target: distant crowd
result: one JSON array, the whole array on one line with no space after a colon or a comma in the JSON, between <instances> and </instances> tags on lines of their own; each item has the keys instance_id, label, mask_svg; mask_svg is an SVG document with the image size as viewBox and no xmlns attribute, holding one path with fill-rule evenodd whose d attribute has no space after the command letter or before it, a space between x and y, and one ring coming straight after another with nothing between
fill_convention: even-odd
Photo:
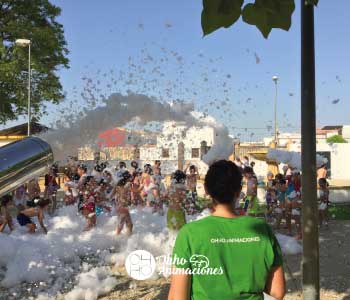
<instances>
[{"instance_id":1,"label":"distant crowd","mask_svg":"<svg viewBox=\"0 0 350 300\"><path fill-rule=\"evenodd\" d=\"M69 206L76 206L77 210L86 221L85 230L90 230L98 224L97 220L101 214L118 215L118 222L116 226L116 234L120 234L125 227L127 234L133 233L133 223L130 212L130 208L143 207L150 207L153 213L163 216L166 212L167 227L171 230L179 230L186 222L186 215L193 215L207 208L214 210L212 203L206 199L198 197L197 190L199 177L197 165L189 163L181 170L176 170L169 179L162 175L161 161L157 160L152 164L146 164L141 169L137 161L132 161L128 169L125 161L120 161L116 167L109 166L107 162L96 163L93 168L88 168L86 164L70 159L64 170L64 175L62 187L64 191L63 204ZM277 228L284 224L288 234L292 235L295 227L295 237L300 240L301 236L300 218L301 214L301 175L299 171L285 166L282 174L276 174L268 173L266 183L265 206L258 200L258 181L254 171L254 162L249 163L248 157L244 157L243 162L236 158L235 164L241 168L244 180L244 188L235 204L234 210L237 215L249 215L265 218ZM58 183L58 165L53 165L45 177L44 190L41 189L37 178L32 180L1 199L0 232L4 231L7 226L10 232L15 228L13 219L17 219L18 225L27 227L29 233L34 233L38 227L32 218L36 218L43 232L47 234L47 228L44 223L45 211L54 214L57 204L57 192L61 188ZM328 220L327 211L329 200L329 194L327 181L325 177L320 177L318 181L319 187L319 206L320 224L327 224Z\"/></svg>"}]
</instances>

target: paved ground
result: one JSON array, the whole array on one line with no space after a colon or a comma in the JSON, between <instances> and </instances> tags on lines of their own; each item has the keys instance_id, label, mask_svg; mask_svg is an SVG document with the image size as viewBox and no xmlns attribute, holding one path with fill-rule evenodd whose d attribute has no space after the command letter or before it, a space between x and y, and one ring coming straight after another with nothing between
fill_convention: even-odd
<instances>
[{"instance_id":1,"label":"paved ground","mask_svg":"<svg viewBox=\"0 0 350 300\"><path fill-rule=\"evenodd\" d=\"M320 269L321 275L321 300L350 300L350 221L335 221L327 228L321 228L320 233L320 257L321 265ZM99 299L108 300L166 300L169 287L169 280L164 278L156 280L140 281L142 282L135 281L123 275L118 275L117 278L119 282L114 291ZM297 256L286 256L286 268L287 290L286 300L297 300L301 299L301 274L300 270L301 260L301 255ZM123 273L123 269L117 271Z\"/></svg>"}]
</instances>

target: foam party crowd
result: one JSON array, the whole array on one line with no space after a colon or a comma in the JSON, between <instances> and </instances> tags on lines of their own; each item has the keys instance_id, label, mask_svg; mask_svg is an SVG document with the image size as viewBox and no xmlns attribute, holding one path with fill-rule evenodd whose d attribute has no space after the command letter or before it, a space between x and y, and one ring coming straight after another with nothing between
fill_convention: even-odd
<instances>
[{"instance_id":1,"label":"foam party crowd","mask_svg":"<svg viewBox=\"0 0 350 300\"><path fill-rule=\"evenodd\" d=\"M111 266L122 266L128 253L136 249L147 249L155 255L170 254L178 231L184 224L207 216L215 209L206 195L199 196L197 192L200 178L196 164L187 163L182 170L177 170L170 176L163 176L161 161L141 166L135 160L128 164L122 160L114 167L105 162L99 162L90 167L73 159L69 159L59 181L58 176L59 166L53 165L44 180L44 189L41 188L37 179L32 180L1 199L1 229L0 242L5 245L0 256L0 270L1 285L6 288L9 299L18 299L18 295L29 295L34 299L57 299L57 294L67 299L97 299L97 296L108 293L117 283L112 275ZM276 234L284 254L296 254L301 252L301 246L297 240L301 239L300 220L301 194L300 177L299 171L283 168L284 174L267 174L265 204L260 205L257 196L258 182L252 166L244 160L236 162L241 169L244 183L241 194L234 207L236 215L247 215L266 219L277 230L282 226L286 234ZM323 222L328 222L326 213L328 200L327 186L320 178L320 215L324 216Z\"/></svg>"}]
</instances>

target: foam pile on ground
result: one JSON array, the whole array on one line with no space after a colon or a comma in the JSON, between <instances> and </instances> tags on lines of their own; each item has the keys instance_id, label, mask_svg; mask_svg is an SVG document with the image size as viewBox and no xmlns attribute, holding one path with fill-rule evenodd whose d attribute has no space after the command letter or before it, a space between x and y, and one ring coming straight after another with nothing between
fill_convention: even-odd
<instances>
[{"instance_id":1,"label":"foam pile on ground","mask_svg":"<svg viewBox=\"0 0 350 300\"><path fill-rule=\"evenodd\" d=\"M77 212L76 207L62 207L57 212L57 216L45 219L49 231L46 236L39 231L33 235L23 234L23 228L16 227L15 231L10 235L0 234L0 241L1 247L0 260L1 280L0 285L7 288L9 295L18 295L10 299L20 299L25 298L23 293L28 293L28 285L23 287L23 283L30 283L30 295L39 300L52 300L68 292L66 300L75 299L87 299L95 300L98 296L111 290L115 286L116 282L108 267L116 264L122 266L128 254L134 250L141 249L149 251L156 257L170 254L177 234L166 229L166 217L153 214L151 208L139 208L131 209L131 214L134 224L134 233L129 237L123 234L117 237L115 233L117 218L114 213L110 215L102 214L98 219L97 227L89 232L82 232L86 222ZM276 235L285 254L295 254L301 251L300 245L291 238L281 235ZM198 215L189 217L189 221L200 219L208 215L210 210L206 210Z\"/></svg>"},{"instance_id":2,"label":"foam pile on ground","mask_svg":"<svg viewBox=\"0 0 350 300\"><path fill-rule=\"evenodd\" d=\"M35 235L23 234L23 228L18 228L10 235L0 235L1 252L0 259L0 266L5 268L2 281L0 282L1 286L12 289L24 282L31 283L39 283L36 289L31 292L37 295L44 293L50 296L54 295L71 284L75 274L80 273L82 259L90 259L87 257L97 255L102 252L102 249L109 249L115 246L116 240L114 233L116 217L106 216L102 216L99 220L99 227L89 232L82 232L85 225L85 220L78 214L76 207L64 207L58 211L58 216L45 219L49 231L47 235L42 234L39 229Z\"/></svg>"},{"instance_id":3,"label":"foam pile on ground","mask_svg":"<svg viewBox=\"0 0 350 300\"><path fill-rule=\"evenodd\" d=\"M113 277L111 277L112 274L109 268L105 267L97 267L77 275L77 284L72 291L67 294L64 299L67 300L95 300L101 295L105 295L113 289L117 283L116 279Z\"/></svg>"},{"instance_id":4,"label":"foam pile on ground","mask_svg":"<svg viewBox=\"0 0 350 300\"><path fill-rule=\"evenodd\" d=\"M78 280L75 290L80 290L82 279L78 274L87 270L82 267L82 261L87 261L93 266L103 267L107 264L118 262L122 264L129 253L135 249L145 249L156 255L163 255L170 252L176 234L169 233L165 228L165 217L152 214L151 209L134 209L130 211L134 224L134 233L129 239L126 235L116 236L115 231L117 220L116 214L99 216L97 227L89 232L83 232L85 224L84 218L77 213L76 207L63 207L57 211L57 216L45 219L48 229L48 235L43 235L40 229L33 235L23 234L26 230L17 226L14 232L10 235L0 234L1 249L0 258L1 280L0 285L10 290L21 298L21 290L22 283L36 283L30 294L41 299L55 299L56 295L73 287ZM89 293L90 298L102 292L97 284ZM114 282L105 277L102 282ZM100 271L94 270L95 274L102 274Z\"/></svg>"}]
</instances>

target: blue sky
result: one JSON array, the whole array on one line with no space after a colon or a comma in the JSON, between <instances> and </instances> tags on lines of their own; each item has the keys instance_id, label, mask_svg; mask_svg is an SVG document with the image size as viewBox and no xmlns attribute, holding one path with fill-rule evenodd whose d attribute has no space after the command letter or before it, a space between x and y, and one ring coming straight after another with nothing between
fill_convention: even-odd
<instances>
[{"instance_id":1,"label":"blue sky","mask_svg":"<svg viewBox=\"0 0 350 300\"><path fill-rule=\"evenodd\" d=\"M265 40L256 28L239 21L229 29L223 29L203 38L200 22L202 0L127 0L103 0L99 1L85 0L56 0L52 2L61 7L63 12L58 21L63 24L70 54L70 69L58 71L68 99L74 100L78 106L84 106L84 101L79 95L86 84L82 77L89 77L95 81L100 80L101 93L117 92L124 89L125 80L119 80L116 86L107 87L108 82L116 79L119 71L129 72L129 59L136 66L144 67L149 70L157 66L164 75L157 78L153 87L146 88L146 93L167 97L164 93L165 82L171 82L177 84L170 93L170 98L178 98L193 101L199 110L206 110L220 121L226 123L233 134L245 137L253 135L257 138L268 134L266 127L272 122L273 114L274 84L271 79L274 74L280 77L279 86L278 108L279 122L282 131L296 131L300 126L300 14L299 0L293 18L293 25L289 32L273 30L268 40ZM346 0L331 1L321 0L315 11L316 27L317 115L318 125L335 124L350 124L349 110L350 54L350 20L347 15L350 8L350 2ZM42 119L45 124L58 116L53 111ZM227 99L229 110L212 103ZM145 64L141 60L147 55L153 59ZM141 78L131 90L135 89L143 83ZM153 75L146 72L145 80L151 80ZM334 99L341 99L337 104L331 104ZM169 61L164 61L164 57L168 57ZM101 75L108 72L106 78ZM176 59L181 56L181 63ZM115 73L109 73L112 69Z\"/></svg>"}]
</instances>

